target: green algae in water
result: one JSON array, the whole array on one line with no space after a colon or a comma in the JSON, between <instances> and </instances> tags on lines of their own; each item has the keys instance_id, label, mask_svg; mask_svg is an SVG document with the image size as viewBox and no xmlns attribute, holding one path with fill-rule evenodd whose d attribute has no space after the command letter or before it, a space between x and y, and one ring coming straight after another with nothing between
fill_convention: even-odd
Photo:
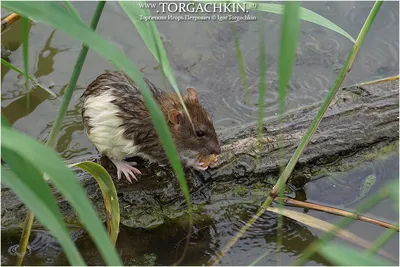
<instances>
[{"instance_id":1,"label":"green algae in water","mask_svg":"<svg viewBox=\"0 0 400 267\"><path fill-rule=\"evenodd\" d=\"M370 191L376 182L377 180L376 176L371 174L366 177L360 187L358 196L357 196L355 200L345 205L347 206L352 204L364 198Z\"/></svg>"}]
</instances>

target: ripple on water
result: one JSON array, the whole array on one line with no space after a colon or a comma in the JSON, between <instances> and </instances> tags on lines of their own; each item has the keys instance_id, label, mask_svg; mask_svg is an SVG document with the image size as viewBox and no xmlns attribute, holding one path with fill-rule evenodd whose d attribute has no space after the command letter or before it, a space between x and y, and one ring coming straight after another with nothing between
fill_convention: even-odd
<instances>
[{"instance_id":1,"label":"ripple on water","mask_svg":"<svg viewBox=\"0 0 400 267\"><path fill-rule=\"evenodd\" d=\"M222 260L223 265L235 262L235 265L243 265L248 264L257 258L268 249L272 255L276 255L278 249L283 253L284 260L290 260L294 258L288 255L299 255L304 248L315 240L315 236L308 228L293 220L283 217L282 232L279 231L278 218L277 214L270 212L265 212L253 225L238 241L235 245ZM238 232L257 211L259 207L251 204L234 204L218 210L220 216L216 221L217 233L215 237L220 243L224 244L238 233ZM265 257L261 262L269 265L275 262L276 257ZM278 246L278 234L282 233L282 243ZM243 255L244 253L247 255L246 259L240 258L236 255ZM311 260L319 262L322 260L317 257ZM212 252L212 258L218 250ZM283 262L284 266L290 262Z\"/></svg>"},{"instance_id":2,"label":"ripple on water","mask_svg":"<svg viewBox=\"0 0 400 267\"><path fill-rule=\"evenodd\" d=\"M330 68L336 64L340 63L344 64L347 56L347 49L336 39L327 34L321 34L320 29L316 27L308 32L308 41L298 47L295 62L296 66L317 66L321 67ZM349 48L351 48L351 44L348 44Z\"/></svg>"},{"instance_id":3,"label":"ripple on water","mask_svg":"<svg viewBox=\"0 0 400 267\"><path fill-rule=\"evenodd\" d=\"M369 78L368 80L372 80L371 75L381 78L382 77L388 77L392 75L398 75L399 68L398 63L399 65L398 57L399 59L398 45L398 41L394 43L390 43L384 39L375 40L375 44L368 47L368 53L360 53L359 57L356 60L355 64L358 64L354 67L361 66L362 73L367 73Z\"/></svg>"},{"instance_id":4,"label":"ripple on water","mask_svg":"<svg viewBox=\"0 0 400 267\"><path fill-rule=\"evenodd\" d=\"M371 29L373 31L378 31L396 28L398 28L398 18L399 14L398 13L399 3L394 1L392 2L384 2L383 6L386 6L386 8L381 8L375 19ZM373 6L374 2L361 2L356 2L357 6L354 8L344 9L345 14L344 18L348 24L353 25L359 25L361 30L361 27L364 23L366 18ZM387 8L390 4L391 8Z\"/></svg>"},{"instance_id":5,"label":"ripple on water","mask_svg":"<svg viewBox=\"0 0 400 267\"><path fill-rule=\"evenodd\" d=\"M229 123L239 125L258 120L258 112L259 108L258 104L259 100L259 94L258 90L260 81L258 76L248 75L248 81L250 98L250 102L247 101L246 93L241 78L237 77L233 82L232 87L233 94L229 97L223 99L219 108L219 112L223 113L224 116L220 119L215 120L216 125L228 127ZM322 87L327 84L327 78L321 74L319 75L310 76L311 81L306 83L308 86L303 86L295 75L289 83L287 99L286 101L287 109L302 106L304 102L314 102L319 100L318 95L314 94L316 90L327 89L327 87ZM278 111L278 93L277 89L278 85L277 76L275 72L267 71L267 85L264 112L264 117L267 117L276 115ZM311 88L310 83L315 86Z\"/></svg>"},{"instance_id":6,"label":"ripple on water","mask_svg":"<svg viewBox=\"0 0 400 267\"><path fill-rule=\"evenodd\" d=\"M58 242L48 231L42 230L32 230L31 240L29 242L27 248L27 255L33 255L41 257L46 257L46 262L54 263L56 257L62 253L62 247ZM77 230L70 233L71 238L74 242L83 236L83 230ZM8 252L13 256L17 256L19 244L14 244L9 247Z\"/></svg>"}]
</instances>

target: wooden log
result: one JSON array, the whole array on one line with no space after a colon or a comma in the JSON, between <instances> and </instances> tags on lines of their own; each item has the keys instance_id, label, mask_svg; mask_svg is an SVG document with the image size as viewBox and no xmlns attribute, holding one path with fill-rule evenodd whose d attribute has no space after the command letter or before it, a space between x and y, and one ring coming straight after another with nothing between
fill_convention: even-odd
<instances>
[{"instance_id":1,"label":"wooden log","mask_svg":"<svg viewBox=\"0 0 400 267\"><path fill-rule=\"evenodd\" d=\"M300 187L324 171L345 171L355 167L368 160L373 160L378 151L398 151L399 122L398 118L399 100L399 80L345 88L339 91L295 168L289 182L291 186ZM264 199L279 175L280 154L278 144L279 137L284 139L283 148L285 152L284 163L288 162L322 103L312 105L286 114L281 124L277 118L270 118L264 122L261 149L257 152L257 123L251 123L219 132L223 153L213 168L201 173L190 170L185 171L191 191L191 196L197 215L201 216L203 204L223 199L232 201L246 195L251 199L258 198ZM171 169L150 166L138 166L143 172L137 183L131 184L115 179L121 210L121 224L130 227L152 227L162 224L165 220L179 217L186 214L185 200ZM25 217L26 209L12 191L2 185L2 227L21 225ZM76 171L100 215L104 220L104 207L101 193L94 179L80 171ZM66 221L76 223L77 219L70 205L53 189L54 193L59 197L59 205ZM111 175L115 178L115 169L108 159L99 155L95 158L85 159L99 162L110 171Z\"/></svg>"}]
</instances>

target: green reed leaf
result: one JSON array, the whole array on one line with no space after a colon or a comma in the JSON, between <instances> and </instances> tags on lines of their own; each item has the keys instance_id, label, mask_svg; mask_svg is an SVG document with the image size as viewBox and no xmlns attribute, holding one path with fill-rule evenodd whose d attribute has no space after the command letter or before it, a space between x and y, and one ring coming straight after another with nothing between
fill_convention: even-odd
<instances>
[{"instance_id":1,"label":"green reed leaf","mask_svg":"<svg viewBox=\"0 0 400 267\"><path fill-rule=\"evenodd\" d=\"M1 64L2 64L7 67L27 77L36 85L41 88L54 97L58 97L57 96L51 89L49 89L38 83L36 79L23 71L17 67L7 61L2 58L1 59Z\"/></svg>"},{"instance_id":2,"label":"green reed leaf","mask_svg":"<svg viewBox=\"0 0 400 267\"><path fill-rule=\"evenodd\" d=\"M104 167L94 162L88 161L80 162L69 165L70 168L76 167L81 169L89 173L97 182L101 190L103 198L105 208L107 229L112 242L115 246L117 239L119 231L120 219L120 211L119 202L115 186L113 181L111 177Z\"/></svg>"},{"instance_id":3,"label":"green reed leaf","mask_svg":"<svg viewBox=\"0 0 400 267\"><path fill-rule=\"evenodd\" d=\"M113 246L108 237L104 228L88 198L87 194L82 187L78 179L70 169L66 166L57 153L32 138L10 128L2 127L1 131L2 137L2 149L11 151L23 157L25 163L33 165L41 173L45 173L52 181L60 192L62 193L75 209L88 232L91 236L104 258L105 262L109 265L121 265L120 259L116 253ZM36 208L34 203L29 203L28 207L35 212ZM30 179L30 174L25 174L19 179ZM9 165L14 162L5 160ZM23 169L25 167L20 164L19 168ZM59 242L64 242L64 239L60 239ZM19 197L25 197L19 194L18 194Z\"/></svg>"},{"instance_id":4,"label":"green reed leaf","mask_svg":"<svg viewBox=\"0 0 400 267\"><path fill-rule=\"evenodd\" d=\"M170 82L174 90L178 95L186 114L187 114L190 119L190 115L183 101L180 91L178 87L171 67L159 33L157 28L155 22L151 20L146 22L140 20L140 15L146 16L150 16L151 14L149 9L144 8L140 8L139 3L146 3L142 1L140 2L118 1L125 12L129 17L134 24L138 32L142 38L148 50L152 53L154 57L159 63L163 72L166 76Z\"/></svg>"},{"instance_id":5,"label":"green reed leaf","mask_svg":"<svg viewBox=\"0 0 400 267\"><path fill-rule=\"evenodd\" d=\"M40 172L28 161L22 156L11 149L6 148L2 146L2 156L5 161L10 166L11 170L1 167L3 182L9 186L21 199L30 210L32 210L40 221L60 243L63 248L68 259L71 265L86 265L70 237L66 227L62 219L61 214L54 198L48 186L43 180Z\"/></svg>"},{"instance_id":6,"label":"green reed leaf","mask_svg":"<svg viewBox=\"0 0 400 267\"><path fill-rule=\"evenodd\" d=\"M335 241L331 241L320 248L320 252L329 260L335 265L344 266L390 266L394 264L376 255L367 255L360 250L349 246L348 245L339 243Z\"/></svg>"}]
</instances>

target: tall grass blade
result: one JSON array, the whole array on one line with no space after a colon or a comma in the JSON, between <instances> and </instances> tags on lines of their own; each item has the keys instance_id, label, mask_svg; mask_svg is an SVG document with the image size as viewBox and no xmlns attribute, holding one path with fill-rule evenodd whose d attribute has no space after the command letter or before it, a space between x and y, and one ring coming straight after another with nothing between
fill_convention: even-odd
<instances>
[{"instance_id":1,"label":"tall grass blade","mask_svg":"<svg viewBox=\"0 0 400 267\"><path fill-rule=\"evenodd\" d=\"M38 172L44 173L49 177L56 187L66 198L71 204L76 211L79 217L108 265L121 265L120 259L116 253L113 246L108 237L104 228L88 198L87 194L82 187L74 173L70 170L53 150L36 141L30 137L6 127L2 127L1 131L2 137L2 149L11 151L23 157L25 165L20 165L19 168L24 168L24 166L30 164L36 167ZM30 179L26 173L21 179ZM7 164L13 164L13 161L6 160Z\"/></svg>"},{"instance_id":2,"label":"tall grass blade","mask_svg":"<svg viewBox=\"0 0 400 267\"><path fill-rule=\"evenodd\" d=\"M58 134L61 128L62 123L69 105L83 66L85 60L89 49L89 47L85 45L82 45L81 49L76 62L65 93L63 99L61 106L58 112L52 128L49 135L47 140L46 145L50 147L54 147L56 143ZM107 1L99 1L96 7L91 23L90 27L93 31L96 29L106 2ZM77 23L81 23L81 20L77 20L76 19ZM81 26L84 26L83 22Z\"/></svg>"},{"instance_id":3,"label":"tall grass blade","mask_svg":"<svg viewBox=\"0 0 400 267\"><path fill-rule=\"evenodd\" d=\"M85 161L69 165L70 168L74 167L79 168L89 173L97 182L102 192L103 199L105 208L107 229L108 233L113 244L115 246L117 239L119 231L120 219L120 211L119 202L115 186L111 177L107 171L100 165L94 162L89 161Z\"/></svg>"},{"instance_id":4,"label":"tall grass blade","mask_svg":"<svg viewBox=\"0 0 400 267\"><path fill-rule=\"evenodd\" d=\"M231 25L234 40L235 46L235 51L237 56L239 67L240 72L243 84L243 86L245 90L245 102L247 102L247 104L250 104L250 95L248 83L244 65L242 53L241 51L239 37L238 39L236 28L234 24Z\"/></svg>"},{"instance_id":5,"label":"tall grass blade","mask_svg":"<svg viewBox=\"0 0 400 267\"><path fill-rule=\"evenodd\" d=\"M285 110L285 104L287 96L287 88L292 75L293 65L295 59L299 29L300 28L299 11L300 3L297 1L289 1L285 3L284 12L282 19L281 35L280 44L278 66L278 95L279 111L280 121L283 118ZM283 161L285 157L283 146L283 134L282 132L278 140L279 144L280 164L281 173L284 168L284 163ZM277 241L278 249L281 248L282 239L283 217L278 214L278 230ZM283 202L278 200L279 206L283 206ZM278 194L283 195L283 187ZM278 256L278 265L279 263L279 254Z\"/></svg>"},{"instance_id":6,"label":"tall grass blade","mask_svg":"<svg viewBox=\"0 0 400 267\"><path fill-rule=\"evenodd\" d=\"M148 49L159 63L163 72L170 82L175 91L178 95L188 117L190 118L189 114L183 102L183 100L177 85L171 68L169 64L168 58L163 45L158 31L154 21L149 21L144 23L139 20L139 15L149 15L150 10L139 8L139 3L145 3L143 2L134 2L120 1L119 3L129 17L135 25L136 29L139 33ZM170 136L169 129L168 132L167 136L160 135L160 139L166 151L168 157L175 172L189 207L189 214L191 214L191 208L189 191L187 186L185 177L184 177L180 163L176 153L170 153L176 150L175 145L167 141L165 137ZM166 126L165 121L163 124L157 117L157 121L153 121L156 128L165 129ZM150 113L157 111L158 114L159 107L150 107Z\"/></svg>"},{"instance_id":7,"label":"tall grass blade","mask_svg":"<svg viewBox=\"0 0 400 267\"><path fill-rule=\"evenodd\" d=\"M321 247L320 251L324 256L334 264L340 266L390 266L394 264L382 258L375 255L366 255L358 249L349 246L344 244L341 244L335 241L333 241Z\"/></svg>"},{"instance_id":8,"label":"tall grass blade","mask_svg":"<svg viewBox=\"0 0 400 267\"><path fill-rule=\"evenodd\" d=\"M143 22L139 20L139 15L150 15L150 11L147 9L140 8L137 2L130 2L120 1L120 5L129 16L146 45L148 50L152 53L155 59L159 62L162 76L164 82L164 78L166 75L175 91L178 95L184 109L190 121L191 121L190 115L184 103L168 60L168 58L155 23L154 21ZM174 265L179 265L185 256L189 244L192 228L193 220L190 201L187 197L189 208L189 232L187 236L184 249L182 255ZM186 186L186 181L184 177L177 176L179 184L183 190Z\"/></svg>"},{"instance_id":9,"label":"tall grass blade","mask_svg":"<svg viewBox=\"0 0 400 267\"><path fill-rule=\"evenodd\" d=\"M21 74L22 75L27 76L33 83L47 92L54 97L58 97L57 96L51 89L47 88L40 84L38 82L35 78L26 73L17 67L3 59L2 57L1 60L1 64L2 64L7 67Z\"/></svg>"},{"instance_id":10,"label":"tall grass blade","mask_svg":"<svg viewBox=\"0 0 400 267\"><path fill-rule=\"evenodd\" d=\"M306 263L309 257L313 255L325 244L332 239L339 229L342 229L347 227L355 220L351 218L343 218L340 222L335 225L335 228L330 231L325 233L317 240L313 242L305 249L303 251L301 255L294 264L297 265L302 265ZM399 179L394 180L390 181L380 188L376 193L369 197L360 204L358 206L355 211L356 214L361 214L371 208L390 195L390 188L394 186L399 186Z\"/></svg>"},{"instance_id":11,"label":"tall grass blade","mask_svg":"<svg viewBox=\"0 0 400 267\"><path fill-rule=\"evenodd\" d=\"M25 86L27 93L27 111L29 108L30 97L29 88L29 80L28 76L29 70L29 20L25 17L21 17L21 27L23 54L23 58L25 74Z\"/></svg>"},{"instance_id":12,"label":"tall grass blade","mask_svg":"<svg viewBox=\"0 0 400 267\"><path fill-rule=\"evenodd\" d=\"M134 24L138 32L139 33L148 49L159 63L164 73L169 80L174 90L178 95L186 114L191 121L190 115L184 102L179 90L165 50L157 28L155 22L152 20L146 22L140 20L140 15L151 16L150 9L140 8L139 3L144 3L144 1L136 2L122 1L118 1L125 12L129 17Z\"/></svg>"},{"instance_id":13,"label":"tall grass blade","mask_svg":"<svg viewBox=\"0 0 400 267\"><path fill-rule=\"evenodd\" d=\"M42 178L41 174L30 162L25 160L22 156L11 149L5 148L2 144L2 157L14 172L8 170L2 166L2 179L21 199L29 209L33 211L41 222L60 243L63 248L68 259L71 265L85 265L84 261L75 246L69 235L66 227L62 219L61 214L54 198L48 186ZM18 249L19 253L19 260L21 263L26 250L26 246L28 240L25 241L25 249L21 248ZM11 131L11 129L3 127L2 133ZM1 137L6 140L8 138ZM26 238L23 234L22 238Z\"/></svg>"}]
</instances>

